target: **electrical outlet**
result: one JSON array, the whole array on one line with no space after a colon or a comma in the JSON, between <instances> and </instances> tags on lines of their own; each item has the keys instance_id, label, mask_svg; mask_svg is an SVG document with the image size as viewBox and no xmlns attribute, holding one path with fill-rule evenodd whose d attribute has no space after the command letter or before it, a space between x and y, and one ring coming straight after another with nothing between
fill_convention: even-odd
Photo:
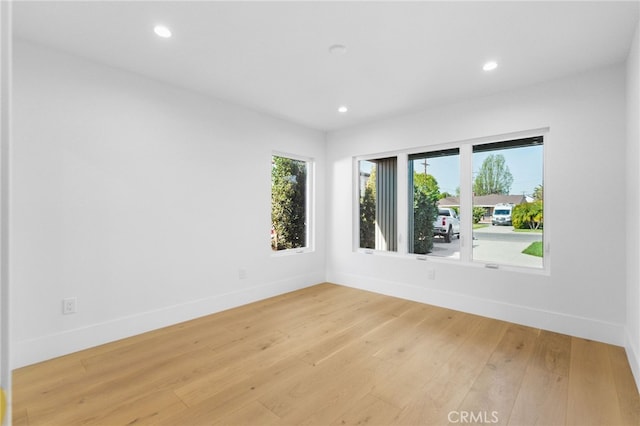
<instances>
[{"instance_id":1,"label":"electrical outlet","mask_svg":"<svg viewBox=\"0 0 640 426\"><path fill-rule=\"evenodd\" d=\"M239 279L244 280L242 279L247 279L248 275L248 273L246 269L244 268L239 268L238 273Z\"/></svg>"},{"instance_id":2,"label":"electrical outlet","mask_svg":"<svg viewBox=\"0 0 640 426\"><path fill-rule=\"evenodd\" d=\"M435 270L433 269L429 269L427 272L427 278L430 280L434 280L435 278Z\"/></svg>"},{"instance_id":3,"label":"electrical outlet","mask_svg":"<svg viewBox=\"0 0 640 426\"><path fill-rule=\"evenodd\" d=\"M73 297L74 298L66 298L62 300L62 313L66 315L69 314L73 314L77 312L77 298Z\"/></svg>"}]
</instances>

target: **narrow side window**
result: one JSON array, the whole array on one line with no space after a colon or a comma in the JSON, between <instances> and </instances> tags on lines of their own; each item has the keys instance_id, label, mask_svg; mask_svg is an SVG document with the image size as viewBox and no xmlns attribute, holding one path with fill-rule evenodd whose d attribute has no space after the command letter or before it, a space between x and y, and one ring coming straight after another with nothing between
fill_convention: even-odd
<instances>
[{"instance_id":1,"label":"narrow side window","mask_svg":"<svg viewBox=\"0 0 640 426\"><path fill-rule=\"evenodd\" d=\"M307 248L309 244L309 190L308 186L309 176L309 165L307 161L274 155L272 158L271 179L271 247L273 251Z\"/></svg>"},{"instance_id":2,"label":"narrow side window","mask_svg":"<svg viewBox=\"0 0 640 426\"><path fill-rule=\"evenodd\" d=\"M359 248L370 249L385 251L397 251L397 157L363 160L358 161L359 171Z\"/></svg>"}]
</instances>

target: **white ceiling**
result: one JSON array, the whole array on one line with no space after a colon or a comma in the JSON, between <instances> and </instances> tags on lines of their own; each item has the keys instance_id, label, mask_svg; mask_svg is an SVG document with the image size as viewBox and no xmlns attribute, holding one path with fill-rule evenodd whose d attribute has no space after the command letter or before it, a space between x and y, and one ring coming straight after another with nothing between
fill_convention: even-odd
<instances>
[{"instance_id":1,"label":"white ceiling","mask_svg":"<svg viewBox=\"0 0 640 426\"><path fill-rule=\"evenodd\" d=\"M221 2L150 1L126 2L14 2L13 28L16 39L26 39L242 105L316 129L331 130L418 110L470 97L481 96L624 61L638 20L638 1L618 2ZM174 37L160 40L152 31L158 22L169 26ZM340 43L348 47L345 55L330 55L329 46ZM495 59L500 66L490 74L481 70L484 61ZM348 104L349 112L341 115L336 108Z\"/></svg>"}]
</instances>

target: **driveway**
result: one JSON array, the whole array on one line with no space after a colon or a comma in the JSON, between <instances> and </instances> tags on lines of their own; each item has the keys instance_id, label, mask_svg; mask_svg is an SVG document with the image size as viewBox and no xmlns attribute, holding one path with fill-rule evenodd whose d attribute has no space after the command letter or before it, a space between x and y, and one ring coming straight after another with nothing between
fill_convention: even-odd
<instances>
[{"instance_id":1,"label":"driveway","mask_svg":"<svg viewBox=\"0 0 640 426\"><path fill-rule=\"evenodd\" d=\"M450 243L446 243L443 238L439 237L435 237L433 241L433 248L431 253L429 253L429 256L439 257L453 259L460 259L460 242L459 238L453 238Z\"/></svg>"},{"instance_id":2,"label":"driveway","mask_svg":"<svg viewBox=\"0 0 640 426\"><path fill-rule=\"evenodd\" d=\"M541 268L543 265L542 258L520 253L533 242L542 240L542 234L532 233L522 233L514 232L512 226L490 226L474 230L473 251L473 259L484 262L506 264L520 266ZM460 239L453 239L451 243L445 243L443 238L434 238L433 250L429 256L453 259L460 259Z\"/></svg>"},{"instance_id":3,"label":"driveway","mask_svg":"<svg viewBox=\"0 0 640 426\"><path fill-rule=\"evenodd\" d=\"M543 264L542 258L521 253L534 241L542 241L542 234L534 233L522 233L514 232L512 226L488 226L490 227L481 228L474 230L473 251L473 258L477 260L493 263L502 263L519 266L542 268Z\"/></svg>"}]
</instances>

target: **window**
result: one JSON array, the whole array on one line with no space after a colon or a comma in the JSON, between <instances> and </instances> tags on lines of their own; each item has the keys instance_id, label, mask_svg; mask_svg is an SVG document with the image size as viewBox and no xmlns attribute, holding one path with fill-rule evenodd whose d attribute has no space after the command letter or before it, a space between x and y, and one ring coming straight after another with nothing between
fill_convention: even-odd
<instances>
[{"instance_id":1,"label":"window","mask_svg":"<svg viewBox=\"0 0 640 426\"><path fill-rule=\"evenodd\" d=\"M409 155L408 169L409 189L409 213L408 252L411 253L459 259L460 253L459 191L460 167L459 148L450 149Z\"/></svg>"},{"instance_id":2,"label":"window","mask_svg":"<svg viewBox=\"0 0 640 426\"><path fill-rule=\"evenodd\" d=\"M359 248L370 249L385 251L397 251L397 161L396 157L378 159L358 161L359 171Z\"/></svg>"},{"instance_id":3,"label":"window","mask_svg":"<svg viewBox=\"0 0 640 426\"><path fill-rule=\"evenodd\" d=\"M309 224L310 212L310 162L305 160L273 155L271 171L271 247L273 251L281 251L294 249L299 250L310 246L310 238Z\"/></svg>"},{"instance_id":4,"label":"window","mask_svg":"<svg viewBox=\"0 0 640 426\"><path fill-rule=\"evenodd\" d=\"M354 248L365 249L365 253L394 252L400 255L412 255L419 260L441 259L480 264L490 268L510 267L548 270L548 237L545 233L544 218L544 138L549 129L539 129L501 137L452 143L421 150L413 149L375 157L358 157L354 163L358 175L354 205Z\"/></svg>"},{"instance_id":5,"label":"window","mask_svg":"<svg viewBox=\"0 0 640 426\"><path fill-rule=\"evenodd\" d=\"M473 259L483 262L528 267L542 268L544 264L543 242L544 224L543 175L543 136L531 137L473 146L473 204L474 224Z\"/></svg>"}]
</instances>

